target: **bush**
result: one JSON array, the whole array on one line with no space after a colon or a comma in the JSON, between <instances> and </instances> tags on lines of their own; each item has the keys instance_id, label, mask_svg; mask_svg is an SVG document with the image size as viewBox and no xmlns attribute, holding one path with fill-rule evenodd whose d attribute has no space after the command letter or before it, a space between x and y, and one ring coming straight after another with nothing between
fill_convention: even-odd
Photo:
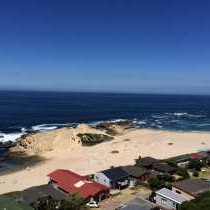
<instances>
[{"instance_id":1,"label":"bush","mask_svg":"<svg viewBox=\"0 0 210 210\"><path fill-rule=\"evenodd\" d=\"M187 169L183 168L179 168L177 171L177 174L183 178L181 179L189 179L190 177L190 176Z\"/></svg>"},{"instance_id":2,"label":"bush","mask_svg":"<svg viewBox=\"0 0 210 210\"><path fill-rule=\"evenodd\" d=\"M182 204L180 206L179 210L209 210L210 208L210 192L207 192L202 194L197 198L187 202L185 202Z\"/></svg>"},{"instance_id":3,"label":"bush","mask_svg":"<svg viewBox=\"0 0 210 210\"><path fill-rule=\"evenodd\" d=\"M156 177L151 177L148 181L149 187L153 190L160 189L164 187L165 187L165 183L164 180L160 179L159 179Z\"/></svg>"},{"instance_id":4,"label":"bush","mask_svg":"<svg viewBox=\"0 0 210 210\"><path fill-rule=\"evenodd\" d=\"M195 170L193 172L193 176L195 177L199 177L199 172Z\"/></svg>"},{"instance_id":5,"label":"bush","mask_svg":"<svg viewBox=\"0 0 210 210\"><path fill-rule=\"evenodd\" d=\"M195 169L197 171L201 171L202 166L203 168L203 163L197 160L191 160L189 164L189 169Z\"/></svg>"},{"instance_id":6,"label":"bush","mask_svg":"<svg viewBox=\"0 0 210 210\"><path fill-rule=\"evenodd\" d=\"M87 133L83 134L78 134L77 136L81 139L82 145L87 146L91 146L107 141L113 140L113 137L107 136L108 135L98 134L92 134Z\"/></svg>"}]
</instances>

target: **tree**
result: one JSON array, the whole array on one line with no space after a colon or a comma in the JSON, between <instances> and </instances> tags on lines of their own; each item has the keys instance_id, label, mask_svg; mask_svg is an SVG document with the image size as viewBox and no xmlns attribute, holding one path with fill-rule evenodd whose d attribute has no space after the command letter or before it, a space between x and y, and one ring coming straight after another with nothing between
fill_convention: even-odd
<instances>
[{"instance_id":1,"label":"tree","mask_svg":"<svg viewBox=\"0 0 210 210\"><path fill-rule=\"evenodd\" d=\"M75 193L70 193L67 199L68 200L59 201L52 199L54 198L48 197L39 199L35 205L33 206L35 210L89 210L89 207L86 206L86 202L85 201L79 194Z\"/></svg>"},{"instance_id":2,"label":"tree","mask_svg":"<svg viewBox=\"0 0 210 210\"><path fill-rule=\"evenodd\" d=\"M179 168L177 171L177 173L180 177L181 175L183 179L189 179L190 177L190 176L187 169L183 168Z\"/></svg>"},{"instance_id":3,"label":"tree","mask_svg":"<svg viewBox=\"0 0 210 210\"><path fill-rule=\"evenodd\" d=\"M70 193L67 200L66 200L62 202L61 203L60 210L86 210L90 209L86 206L86 202L85 201L79 194L75 193Z\"/></svg>"},{"instance_id":4,"label":"tree","mask_svg":"<svg viewBox=\"0 0 210 210\"><path fill-rule=\"evenodd\" d=\"M201 171L202 166L203 168L203 163L197 160L191 160L189 164L189 169L195 169L197 171Z\"/></svg>"},{"instance_id":5,"label":"tree","mask_svg":"<svg viewBox=\"0 0 210 210\"><path fill-rule=\"evenodd\" d=\"M50 197L43 197L45 198L38 199L38 201L33 206L35 210L57 210L59 205L59 202Z\"/></svg>"},{"instance_id":6,"label":"tree","mask_svg":"<svg viewBox=\"0 0 210 210\"><path fill-rule=\"evenodd\" d=\"M193 176L195 177L199 177L199 172L195 170L193 172Z\"/></svg>"},{"instance_id":7,"label":"tree","mask_svg":"<svg viewBox=\"0 0 210 210\"><path fill-rule=\"evenodd\" d=\"M165 181L163 179L159 179L156 177L151 177L148 181L149 185L152 190L161 189L159 188L165 187Z\"/></svg>"},{"instance_id":8,"label":"tree","mask_svg":"<svg viewBox=\"0 0 210 210\"><path fill-rule=\"evenodd\" d=\"M186 202L185 201L182 205L181 203L179 210L209 210L210 208L210 192L206 192L202 194L197 198L193 200Z\"/></svg>"}]
</instances>

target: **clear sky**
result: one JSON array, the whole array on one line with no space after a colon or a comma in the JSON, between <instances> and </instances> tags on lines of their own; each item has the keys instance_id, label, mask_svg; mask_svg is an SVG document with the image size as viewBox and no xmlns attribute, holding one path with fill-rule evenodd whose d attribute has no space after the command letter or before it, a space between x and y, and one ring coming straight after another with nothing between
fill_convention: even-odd
<instances>
[{"instance_id":1,"label":"clear sky","mask_svg":"<svg viewBox=\"0 0 210 210\"><path fill-rule=\"evenodd\" d=\"M0 5L0 89L20 89L86 91L105 91L159 93L185 93L210 94L210 0L102 0L1 0Z\"/></svg>"}]
</instances>

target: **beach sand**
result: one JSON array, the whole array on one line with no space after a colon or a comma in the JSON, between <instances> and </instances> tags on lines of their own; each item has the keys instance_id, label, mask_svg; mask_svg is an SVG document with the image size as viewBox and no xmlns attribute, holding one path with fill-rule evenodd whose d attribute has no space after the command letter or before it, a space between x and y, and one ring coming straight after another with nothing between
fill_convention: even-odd
<instances>
[{"instance_id":1,"label":"beach sand","mask_svg":"<svg viewBox=\"0 0 210 210\"><path fill-rule=\"evenodd\" d=\"M111 166L125 165L134 163L134 159L140 156L150 156L161 159L170 157L186 153L197 152L195 151L201 150L210 149L210 133L176 132L162 131L147 129L135 129L137 130L132 130L122 135L116 137L113 141L107 142L91 147L84 147L80 146L69 149L64 149L45 153L43 156L46 160L32 167L6 175L0 176L0 194L9 192L22 190L34 186L45 184L48 182L47 174L56 169L69 169L84 175L93 173L100 170L109 168ZM119 153L111 153L115 150L119 151Z\"/></svg>"}]
</instances>

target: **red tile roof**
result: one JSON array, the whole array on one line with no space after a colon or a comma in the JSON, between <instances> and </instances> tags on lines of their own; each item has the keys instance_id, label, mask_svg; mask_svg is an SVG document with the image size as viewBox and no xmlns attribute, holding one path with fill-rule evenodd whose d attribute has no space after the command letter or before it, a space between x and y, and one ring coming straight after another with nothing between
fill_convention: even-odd
<instances>
[{"instance_id":1,"label":"red tile roof","mask_svg":"<svg viewBox=\"0 0 210 210\"><path fill-rule=\"evenodd\" d=\"M195 159L196 160L202 160L203 158L203 156L201 154L197 153L194 153L190 154L191 158Z\"/></svg>"},{"instance_id":2,"label":"red tile roof","mask_svg":"<svg viewBox=\"0 0 210 210\"><path fill-rule=\"evenodd\" d=\"M67 170L58 169L47 175L51 178L50 179L57 183L58 186L63 190L69 193L72 192L78 193L81 196L85 199L92 197L94 197L103 192L108 192L109 190L109 188L105 186L95 182L87 180L88 179L84 176L81 176L71 171Z\"/></svg>"}]
</instances>

